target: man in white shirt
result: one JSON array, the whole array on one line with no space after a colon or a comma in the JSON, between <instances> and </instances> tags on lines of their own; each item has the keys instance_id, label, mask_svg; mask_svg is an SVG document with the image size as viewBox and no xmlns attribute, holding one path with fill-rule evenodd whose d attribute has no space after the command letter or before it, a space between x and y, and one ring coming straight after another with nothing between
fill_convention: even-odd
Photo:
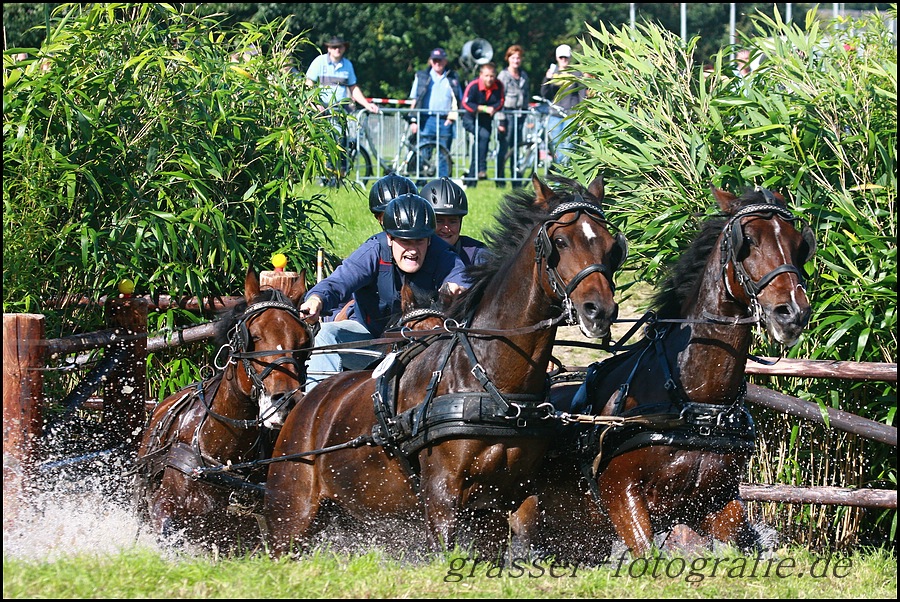
<instances>
[{"instance_id":1,"label":"man in white shirt","mask_svg":"<svg viewBox=\"0 0 900 602\"><path fill-rule=\"evenodd\" d=\"M306 73L306 82L308 86L321 85L319 110L333 114L337 111L346 111L350 101L355 101L364 108L373 113L379 113L379 107L368 100L357 84L357 77L351 61L343 56L350 45L341 36L334 36L326 43L327 53L320 55L313 60ZM343 118L335 120L340 132L339 142L344 150L348 147ZM347 153L343 153L340 163L340 175L347 174Z\"/></svg>"}]
</instances>

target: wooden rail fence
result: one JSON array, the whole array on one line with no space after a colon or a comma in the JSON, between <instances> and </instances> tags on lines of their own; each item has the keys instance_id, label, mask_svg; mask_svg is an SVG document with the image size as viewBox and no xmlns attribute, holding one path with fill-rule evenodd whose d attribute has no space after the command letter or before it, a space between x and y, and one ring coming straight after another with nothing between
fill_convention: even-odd
<instances>
[{"instance_id":1,"label":"wooden rail fence","mask_svg":"<svg viewBox=\"0 0 900 602\"><path fill-rule=\"evenodd\" d=\"M187 328L175 334L147 336L148 307L155 306L148 298L107 298L105 306L109 330L48 340L44 338L44 316L36 314L4 314L3 349L3 423L4 495L21 490L25 479L34 477L35 445L42 432L43 370L49 358L99 348L106 349L103 359L64 400L67 411L75 411L103 384L102 423L114 433L113 440L136 445L145 422L148 396L146 380L146 357L149 352L207 339L213 335L213 323ZM746 401L817 423L828 423L831 427L897 447L897 428L833 408L822 409L816 404L763 387L750 384L747 392ZM782 485L742 484L741 493L744 500L897 508L897 491L832 487L798 487ZM748 374L897 382L897 364L793 359L782 359L772 365L750 362L747 367ZM222 308L234 305L240 296L217 301ZM260 282L272 285L272 272L262 272ZM286 284L289 273L279 274L274 286ZM568 368L575 372L584 368Z\"/></svg>"}]
</instances>

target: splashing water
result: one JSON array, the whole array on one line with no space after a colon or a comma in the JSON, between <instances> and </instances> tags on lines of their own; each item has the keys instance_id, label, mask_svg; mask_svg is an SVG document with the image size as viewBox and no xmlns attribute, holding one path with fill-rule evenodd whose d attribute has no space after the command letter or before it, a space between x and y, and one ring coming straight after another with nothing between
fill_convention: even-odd
<instances>
[{"instance_id":1,"label":"splashing water","mask_svg":"<svg viewBox=\"0 0 900 602\"><path fill-rule=\"evenodd\" d=\"M145 548L162 551L155 538L140 522L129 502L130 478L124 475L123 460L110 457L93 460L86 465L39 472L34 485L21 492L9 491L4 486L3 556L38 561L53 561L64 557L117 554L130 549Z\"/></svg>"}]
</instances>

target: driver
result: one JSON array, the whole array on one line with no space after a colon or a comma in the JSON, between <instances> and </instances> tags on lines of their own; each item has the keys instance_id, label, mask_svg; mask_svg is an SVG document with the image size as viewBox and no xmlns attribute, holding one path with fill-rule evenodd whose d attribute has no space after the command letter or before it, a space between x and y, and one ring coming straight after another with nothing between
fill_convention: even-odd
<instances>
[{"instance_id":1,"label":"driver","mask_svg":"<svg viewBox=\"0 0 900 602\"><path fill-rule=\"evenodd\" d=\"M383 218L383 232L368 239L328 276L309 290L298 310L316 322L320 315L331 311L345 298L352 296L356 305L351 319L322 323L315 340L315 347L369 340L380 337L390 320L401 313L401 288L405 280L425 291L444 290L455 295L469 286L464 273L465 267L461 259L446 242L435 235L435 214L431 204L422 197L414 194L403 194L387 203ZM363 369L372 362L371 356L348 352L312 354L308 362L306 389L307 393L323 379L344 369Z\"/></svg>"}]
</instances>

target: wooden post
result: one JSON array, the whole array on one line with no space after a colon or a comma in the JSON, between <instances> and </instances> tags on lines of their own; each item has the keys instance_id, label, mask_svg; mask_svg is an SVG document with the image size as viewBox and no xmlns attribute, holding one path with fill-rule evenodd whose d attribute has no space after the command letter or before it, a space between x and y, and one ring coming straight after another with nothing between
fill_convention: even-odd
<instances>
[{"instance_id":1,"label":"wooden post","mask_svg":"<svg viewBox=\"0 0 900 602\"><path fill-rule=\"evenodd\" d=\"M301 277L301 273L285 271L273 271L262 271L260 274L260 286L268 286L272 288L280 289L284 292L290 291L293 284Z\"/></svg>"},{"instance_id":2,"label":"wooden post","mask_svg":"<svg viewBox=\"0 0 900 602\"><path fill-rule=\"evenodd\" d=\"M37 314L4 314L3 319L3 494L4 522L14 514L23 493L27 492L27 486L34 469L36 445L42 429L42 414L41 410L45 353L42 345L45 329L44 316Z\"/></svg>"},{"instance_id":3,"label":"wooden post","mask_svg":"<svg viewBox=\"0 0 900 602\"><path fill-rule=\"evenodd\" d=\"M109 374L104 385L102 420L112 445L122 444L137 449L146 418L145 404L148 397L147 382L147 326L148 302L141 298L112 298L107 300L105 308L108 326L118 329L118 340L112 345L121 345L126 351L123 361Z\"/></svg>"}]
</instances>

